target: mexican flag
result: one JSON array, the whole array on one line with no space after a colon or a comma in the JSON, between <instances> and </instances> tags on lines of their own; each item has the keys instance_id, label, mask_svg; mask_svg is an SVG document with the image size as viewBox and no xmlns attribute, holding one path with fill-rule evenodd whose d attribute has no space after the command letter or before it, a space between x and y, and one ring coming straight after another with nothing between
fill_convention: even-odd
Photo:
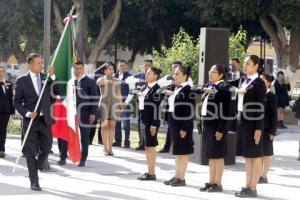
<instances>
[{"instance_id":1,"label":"mexican flag","mask_svg":"<svg viewBox=\"0 0 300 200\"><path fill-rule=\"evenodd\" d=\"M56 102L53 108L53 115L55 118L55 124L51 125L53 137L59 138L65 140L68 144L68 150L70 159L74 162L80 161L81 157L80 143L78 123L77 113L76 106L76 98L74 84L74 76L72 71L72 67L76 60L75 51L75 47L74 43L75 39L75 23L73 17L68 17L61 37L59 43L52 59L51 63L54 67L55 74L57 79L61 82L60 86L62 94L62 98L57 98Z\"/></svg>"}]
</instances>

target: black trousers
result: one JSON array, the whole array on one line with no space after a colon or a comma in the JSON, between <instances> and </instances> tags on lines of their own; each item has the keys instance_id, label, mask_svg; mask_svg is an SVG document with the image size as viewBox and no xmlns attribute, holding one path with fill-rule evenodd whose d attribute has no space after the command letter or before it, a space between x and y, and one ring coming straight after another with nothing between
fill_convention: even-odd
<instances>
[{"instance_id":1,"label":"black trousers","mask_svg":"<svg viewBox=\"0 0 300 200\"><path fill-rule=\"evenodd\" d=\"M169 125L167 129L165 144L164 147L166 149L170 149L171 143L171 135Z\"/></svg>"},{"instance_id":2,"label":"black trousers","mask_svg":"<svg viewBox=\"0 0 300 200\"><path fill-rule=\"evenodd\" d=\"M46 124L43 117L38 117L40 118L35 119L30 130L27 140L24 147L28 170L31 184L36 183L38 183L38 169L41 169L43 165L46 161L51 150L52 144L52 136L50 126L46 125ZM25 133L27 129L27 125L23 126L23 132ZM37 145L39 148L39 154L38 154L37 153ZM36 160L36 155L39 155L38 156Z\"/></svg>"},{"instance_id":3,"label":"black trousers","mask_svg":"<svg viewBox=\"0 0 300 200\"><path fill-rule=\"evenodd\" d=\"M94 125L91 129L90 127L89 142L92 143L96 132L96 129L97 121L95 121ZM98 130L98 144L102 143L101 130L101 123Z\"/></svg>"},{"instance_id":4,"label":"black trousers","mask_svg":"<svg viewBox=\"0 0 300 200\"><path fill-rule=\"evenodd\" d=\"M138 122L137 120L138 124L138 129L139 141L139 145L140 147L144 147L145 146L143 138L143 135L142 135L144 131L142 127L141 114L140 110L139 112L138 110Z\"/></svg>"},{"instance_id":5,"label":"black trousers","mask_svg":"<svg viewBox=\"0 0 300 200\"><path fill-rule=\"evenodd\" d=\"M66 141L61 139L58 139L58 146L60 154L60 158L61 160L65 160L67 157L67 155L68 145Z\"/></svg>"},{"instance_id":6,"label":"black trousers","mask_svg":"<svg viewBox=\"0 0 300 200\"><path fill-rule=\"evenodd\" d=\"M6 140L7 128L10 116L10 114L8 113L0 113L0 151L6 152L5 151L5 144Z\"/></svg>"},{"instance_id":7,"label":"black trousers","mask_svg":"<svg viewBox=\"0 0 300 200\"><path fill-rule=\"evenodd\" d=\"M89 143L90 137L90 128L86 127L84 127L80 126L79 129L80 129L81 141L81 150L82 154L81 157L81 161L86 161L88 154ZM58 145L60 153L60 158L61 160L65 160L67 157L68 144L64 140L58 139Z\"/></svg>"}]
</instances>

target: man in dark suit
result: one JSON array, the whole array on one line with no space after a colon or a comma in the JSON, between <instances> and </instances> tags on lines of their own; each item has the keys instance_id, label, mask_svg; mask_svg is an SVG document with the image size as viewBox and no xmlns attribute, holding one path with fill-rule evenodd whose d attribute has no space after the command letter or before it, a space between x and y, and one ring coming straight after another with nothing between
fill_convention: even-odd
<instances>
[{"instance_id":1,"label":"man in dark suit","mask_svg":"<svg viewBox=\"0 0 300 200\"><path fill-rule=\"evenodd\" d=\"M87 159L88 153L90 129L94 123L96 119L97 105L97 100L98 98L96 85L95 81L86 76L84 72L84 65L81 61L77 61L74 66L74 70L75 78L74 84L76 92L76 105L81 139L81 149L82 153L81 155L81 159L78 165L80 167L84 167ZM66 163L67 148L67 144L64 140L60 140L59 149L61 154L60 157L61 158L58 164L62 165Z\"/></svg>"},{"instance_id":2,"label":"man in dark suit","mask_svg":"<svg viewBox=\"0 0 300 200\"><path fill-rule=\"evenodd\" d=\"M240 66L240 60L237 58L232 58L230 62L229 73L228 71L227 81L234 81L244 76L245 74L241 71Z\"/></svg>"},{"instance_id":3,"label":"man in dark suit","mask_svg":"<svg viewBox=\"0 0 300 200\"><path fill-rule=\"evenodd\" d=\"M46 75L42 73L43 69L43 61L41 55L36 53L33 53L28 56L27 61L29 68L29 72L26 74L18 78L16 82L16 88L14 100L14 105L16 109L23 117L23 132L25 133L29 125L31 119L34 119L24 147L32 190L36 191L40 191L41 189L39 185L38 171L37 170L42 168L43 163L46 161L50 152L52 144L52 138L50 126L54 123L50 113L50 109L51 105L54 101L54 99L59 92L57 87L53 87L53 90L51 90L53 79L55 81L54 68L50 66L48 71L50 78L47 83L38 108L35 113L34 110L36 105L44 83L45 81ZM39 147L39 152L37 157L37 147Z\"/></svg>"},{"instance_id":4,"label":"man in dark suit","mask_svg":"<svg viewBox=\"0 0 300 200\"><path fill-rule=\"evenodd\" d=\"M5 68L4 67L0 65L0 158L5 158L5 148L6 136L7 128L10 116L10 115L15 113L15 112L12 101L13 97L13 86L11 82L5 80L6 72Z\"/></svg>"},{"instance_id":5,"label":"man in dark suit","mask_svg":"<svg viewBox=\"0 0 300 200\"><path fill-rule=\"evenodd\" d=\"M115 141L112 145L116 147L121 147L122 140L122 136L121 123L123 122L124 129L125 135L124 148L130 148L130 139L129 141L130 135L130 108L128 104L128 102L124 102L129 94L129 85L124 81L131 75L128 70L128 65L126 61L124 60L120 60L118 66L118 71L115 75L115 79L116 78L122 81L121 84L121 91L123 106L122 114L121 115L121 119L117 121L115 129Z\"/></svg>"},{"instance_id":6,"label":"man in dark suit","mask_svg":"<svg viewBox=\"0 0 300 200\"><path fill-rule=\"evenodd\" d=\"M226 81L227 80L229 82L237 81L238 80L242 80L241 78L245 76L245 74L241 71L240 66L240 60L237 58L232 58L230 62L229 72L228 72ZM232 99L232 100L230 103L230 117L235 119L229 120L228 124L229 130L230 131L236 132L237 121L236 121L235 117L237 114L237 103L236 99ZM240 153L237 154L240 155Z\"/></svg>"},{"instance_id":7,"label":"man in dark suit","mask_svg":"<svg viewBox=\"0 0 300 200\"><path fill-rule=\"evenodd\" d=\"M136 85L141 86L145 84L145 77L146 73L149 68L153 67L153 61L151 60L144 60L144 64L143 67L144 67L143 71L138 73L134 75L134 77L140 79L140 82ZM143 129L140 117L140 111L138 114L138 125L139 141L139 146L134 149L137 150L145 150L144 144L142 139L142 135L141 135L143 131L141 130Z\"/></svg>"}]
</instances>

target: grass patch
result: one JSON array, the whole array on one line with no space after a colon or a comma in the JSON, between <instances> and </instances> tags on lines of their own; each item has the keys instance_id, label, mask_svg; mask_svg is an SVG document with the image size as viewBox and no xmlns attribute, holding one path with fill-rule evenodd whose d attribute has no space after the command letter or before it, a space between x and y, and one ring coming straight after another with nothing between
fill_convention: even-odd
<instances>
[{"instance_id":1,"label":"grass patch","mask_svg":"<svg viewBox=\"0 0 300 200\"><path fill-rule=\"evenodd\" d=\"M131 124L130 138L131 148L139 147L138 146L139 138L137 126L135 124ZM166 133L162 132L158 132L158 140L159 146L158 144L157 149L160 149L164 147L166 137ZM98 144L98 128L95 130L97 130L95 136L93 140L93 144ZM124 132L122 138L124 141ZM123 133L123 130L122 131Z\"/></svg>"},{"instance_id":2,"label":"grass patch","mask_svg":"<svg viewBox=\"0 0 300 200\"><path fill-rule=\"evenodd\" d=\"M19 135L21 134L22 127L21 126L21 120L14 120L12 119L9 123L7 132L8 134ZM134 148L138 146L139 138L136 124L131 124L130 139L131 144L131 148ZM160 149L164 147L166 137L166 133L162 132L158 132L158 142L159 144L157 148ZM98 127L94 138L93 141L94 145L98 143L98 136L97 132L98 132ZM124 132L123 134L123 139L124 137Z\"/></svg>"}]
</instances>

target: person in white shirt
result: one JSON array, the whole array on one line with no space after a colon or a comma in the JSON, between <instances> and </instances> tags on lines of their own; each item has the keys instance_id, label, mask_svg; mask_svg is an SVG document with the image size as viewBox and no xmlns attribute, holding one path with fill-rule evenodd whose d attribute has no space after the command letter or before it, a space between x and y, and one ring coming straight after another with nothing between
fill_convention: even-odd
<instances>
[{"instance_id":1,"label":"person in white shirt","mask_svg":"<svg viewBox=\"0 0 300 200\"><path fill-rule=\"evenodd\" d=\"M175 70L175 84L170 91L165 94L169 97L168 101L169 107L168 122L170 129L173 146L173 155L175 155L176 172L174 177L169 180L164 182L165 185L178 186L186 186L185 175L188 164L189 154L192 154L194 150L193 145L194 145L193 138L193 129L194 107L194 99L191 94L191 86L187 83L191 68L185 67L180 67Z\"/></svg>"},{"instance_id":2,"label":"person in white shirt","mask_svg":"<svg viewBox=\"0 0 300 200\"><path fill-rule=\"evenodd\" d=\"M157 82L157 80L161 71L160 69L153 67L148 69L146 75L146 79L147 83L141 90L138 94L139 103L138 107L141 114L141 120L145 127L144 132L141 133L145 147L146 154L148 167L148 172L139 177L138 176L138 180L145 181L156 180L155 170L156 160L156 152L155 148L158 144L157 135L158 130L160 126L160 105L164 95L161 93L157 93L157 90L160 88Z\"/></svg>"},{"instance_id":3,"label":"person in white shirt","mask_svg":"<svg viewBox=\"0 0 300 200\"><path fill-rule=\"evenodd\" d=\"M238 94L238 100L237 98L238 106L237 105L238 113L238 120L237 133L241 136L241 140L242 154L246 161L245 163L246 173L246 186L240 191L235 193L236 196L241 198L252 197L257 197L257 191L256 187L261 173L261 162L263 155L263 148L262 133L264 125L264 114L266 94L266 87L264 81L258 75L264 71L263 67L264 61L255 55L249 55L245 60L243 69L247 76L242 78L242 82L237 90Z\"/></svg>"}]
</instances>

